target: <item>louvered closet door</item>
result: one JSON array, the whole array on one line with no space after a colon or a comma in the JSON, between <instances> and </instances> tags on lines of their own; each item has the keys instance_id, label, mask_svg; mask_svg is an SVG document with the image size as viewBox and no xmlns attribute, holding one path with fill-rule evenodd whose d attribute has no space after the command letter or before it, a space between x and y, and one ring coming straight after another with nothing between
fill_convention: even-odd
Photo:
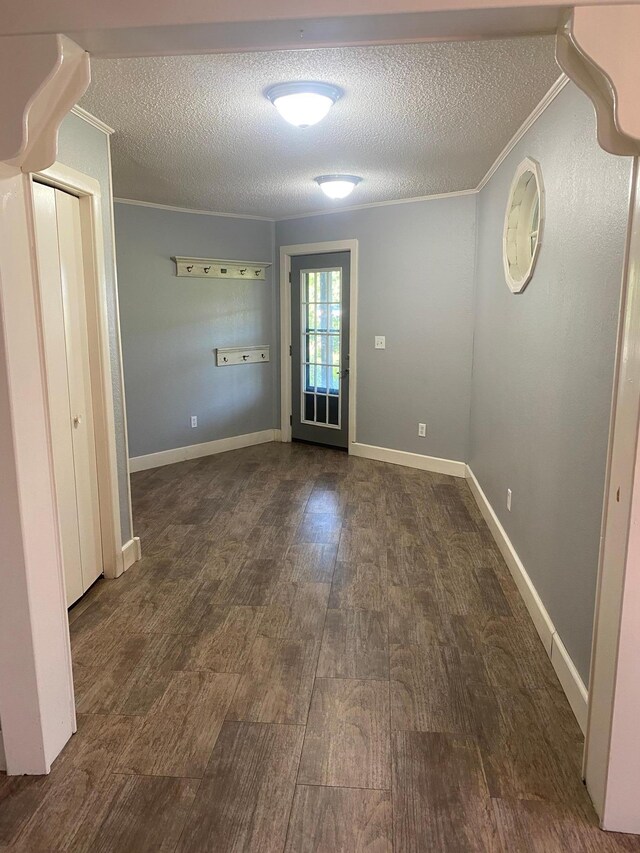
<instances>
[{"instance_id":1,"label":"louvered closet door","mask_svg":"<svg viewBox=\"0 0 640 853\"><path fill-rule=\"evenodd\" d=\"M97 473L91 391L79 200L70 194L36 183L34 189L37 252L39 265L44 338L53 447L54 471L68 605L77 600L102 572Z\"/></svg>"}]
</instances>

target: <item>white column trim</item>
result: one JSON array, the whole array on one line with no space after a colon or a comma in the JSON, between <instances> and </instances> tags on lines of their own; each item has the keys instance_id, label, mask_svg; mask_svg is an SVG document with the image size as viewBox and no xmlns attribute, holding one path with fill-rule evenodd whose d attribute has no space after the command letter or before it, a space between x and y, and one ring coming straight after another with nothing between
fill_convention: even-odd
<instances>
[{"instance_id":1,"label":"white column trim","mask_svg":"<svg viewBox=\"0 0 640 853\"><path fill-rule=\"evenodd\" d=\"M13 774L44 774L76 728L68 624L51 446L51 438L46 389L46 371L33 232L33 214L30 177L0 165L0 390L0 536L3 552L0 579L0 700L0 715L8 773Z\"/></svg>"},{"instance_id":2,"label":"white column trim","mask_svg":"<svg viewBox=\"0 0 640 853\"><path fill-rule=\"evenodd\" d=\"M640 523L640 458L638 454L640 418L640 162L635 158L627 247L623 281L603 520L590 675L590 703L584 765L584 773L588 789L604 827L609 830L640 833L640 816L636 793L640 786L640 742L637 736L637 724L640 696L637 664L640 603L640 561L637 534Z\"/></svg>"}]
</instances>

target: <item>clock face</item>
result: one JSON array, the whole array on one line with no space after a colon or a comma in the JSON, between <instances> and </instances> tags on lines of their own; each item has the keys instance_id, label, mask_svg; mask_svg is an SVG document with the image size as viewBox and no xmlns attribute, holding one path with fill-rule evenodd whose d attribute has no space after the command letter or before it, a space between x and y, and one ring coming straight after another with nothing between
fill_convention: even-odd
<instances>
[{"instance_id":1,"label":"clock face","mask_svg":"<svg viewBox=\"0 0 640 853\"><path fill-rule=\"evenodd\" d=\"M527 157L518 167L511 186L505 217L503 240L503 258L506 282L513 293L522 292L532 277L541 241L543 217L543 191L540 165Z\"/></svg>"}]
</instances>

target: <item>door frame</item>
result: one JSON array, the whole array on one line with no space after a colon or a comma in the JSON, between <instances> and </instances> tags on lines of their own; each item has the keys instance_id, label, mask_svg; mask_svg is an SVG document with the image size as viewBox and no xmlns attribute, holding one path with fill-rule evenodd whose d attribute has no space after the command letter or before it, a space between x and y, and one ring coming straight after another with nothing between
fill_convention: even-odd
<instances>
[{"instance_id":1,"label":"door frame","mask_svg":"<svg viewBox=\"0 0 640 853\"><path fill-rule=\"evenodd\" d=\"M349 310L350 318L349 341L349 407L348 430L348 453L356 440L357 343L358 267L358 239L353 239L303 244L293 244L280 247L280 365L281 387L281 442L292 442L292 432L290 420L292 412L292 377L290 348L292 344L291 325L291 259L296 256L316 254L327 254L346 251L350 252L350 291Z\"/></svg>"},{"instance_id":2,"label":"door frame","mask_svg":"<svg viewBox=\"0 0 640 853\"><path fill-rule=\"evenodd\" d=\"M640 517L640 368L640 159L636 157L633 164L626 251L621 298L604 501L590 671L588 717L583 764L583 775L603 829L640 834L640 815L637 808L637 791L640 784L640 749L630 746L637 743L637 711L640 704L640 683L637 678L638 618L640 611L640 542L638 521Z\"/></svg>"},{"instance_id":3,"label":"door frame","mask_svg":"<svg viewBox=\"0 0 640 853\"><path fill-rule=\"evenodd\" d=\"M95 440L95 452L98 484L99 524L104 577L115 578L124 572L123 546L121 530L115 422L107 308L107 295L101 186L96 179L56 161L49 169L31 174L31 189L35 179L54 188L69 192L79 198L83 255L85 292L87 315L90 374Z\"/></svg>"}]
</instances>

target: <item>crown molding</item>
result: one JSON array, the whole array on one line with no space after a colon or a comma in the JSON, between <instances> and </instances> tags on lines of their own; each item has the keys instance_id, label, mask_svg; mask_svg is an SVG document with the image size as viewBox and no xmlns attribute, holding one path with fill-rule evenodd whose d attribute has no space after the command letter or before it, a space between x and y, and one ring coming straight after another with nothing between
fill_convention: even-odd
<instances>
[{"instance_id":1,"label":"crown molding","mask_svg":"<svg viewBox=\"0 0 640 853\"><path fill-rule=\"evenodd\" d=\"M192 209L131 199L118 198L114 197L113 203L151 208L180 213L198 214L202 215L228 218L256 220L270 222L276 222L274 218L250 214L243 214L219 212L199 209Z\"/></svg>"},{"instance_id":2,"label":"crown molding","mask_svg":"<svg viewBox=\"0 0 640 853\"><path fill-rule=\"evenodd\" d=\"M71 112L91 125L109 136L115 132L113 128L106 124L83 108L77 105L75 105L71 110Z\"/></svg>"},{"instance_id":3,"label":"crown molding","mask_svg":"<svg viewBox=\"0 0 640 853\"><path fill-rule=\"evenodd\" d=\"M499 167L526 133L552 102L569 81L569 77L563 73L548 91L505 146L475 189L478 193L484 188Z\"/></svg>"},{"instance_id":4,"label":"crown molding","mask_svg":"<svg viewBox=\"0 0 640 853\"><path fill-rule=\"evenodd\" d=\"M420 197L402 198L354 205L344 206L299 214L294 214L276 218L277 222L341 213L395 205L418 203L474 194L477 192L477 188L472 188L444 193L427 195Z\"/></svg>"},{"instance_id":5,"label":"crown molding","mask_svg":"<svg viewBox=\"0 0 640 853\"><path fill-rule=\"evenodd\" d=\"M190 213L241 219L248 219L272 222L280 222L356 211L395 205L417 203L477 194L485 187L493 175L518 143L570 80L564 72L547 92L504 147L476 187L473 188L417 197L393 199L383 201L337 207L273 218L248 214L236 214L184 208L129 199L114 198L115 203L148 207L183 213ZM99 126L101 122L82 110L83 117ZM112 132L107 126L103 125L108 132ZM82 109L74 108L73 112Z\"/></svg>"}]
</instances>

